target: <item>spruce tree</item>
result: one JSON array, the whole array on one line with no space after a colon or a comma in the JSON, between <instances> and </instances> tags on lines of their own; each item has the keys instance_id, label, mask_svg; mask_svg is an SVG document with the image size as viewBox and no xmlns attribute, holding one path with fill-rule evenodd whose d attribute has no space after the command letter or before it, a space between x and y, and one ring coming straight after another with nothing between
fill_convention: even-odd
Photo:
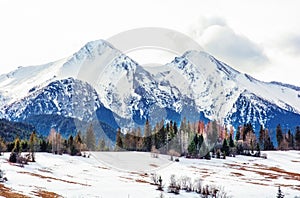
<instances>
[{"instance_id":1,"label":"spruce tree","mask_svg":"<svg viewBox=\"0 0 300 198\"><path fill-rule=\"evenodd\" d=\"M294 147L294 137L290 130L288 130L288 141L287 139L288 143L288 149L293 149Z\"/></svg>"},{"instance_id":2,"label":"spruce tree","mask_svg":"<svg viewBox=\"0 0 300 198\"><path fill-rule=\"evenodd\" d=\"M281 126L279 123L276 128L276 137L278 145L278 147L279 149L283 140L283 133L281 127Z\"/></svg>"},{"instance_id":3,"label":"spruce tree","mask_svg":"<svg viewBox=\"0 0 300 198\"><path fill-rule=\"evenodd\" d=\"M48 150L48 145L46 141L44 139L40 140L40 144L39 142L40 146L40 151L43 152L47 152L48 151L47 148Z\"/></svg>"},{"instance_id":4,"label":"spruce tree","mask_svg":"<svg viewBox=\"0 0 300 198\"><path fill-rule=\"evenodd\" d=\"M295 145L296 149L300 150L300 126L298 126L296 127L295 138L295 144L296 146Z\"/></svg>"},{"instance_id":5,"label":"spruce tree","mask_svg":"<svg viewBox=\"0 0 300 198\"><path fill-rule=\"evenodd\" d=\"M260 126L259 137L259 144L261 148L264 148L265 140L265 131L262 125Z\"/></svg>"},{"instance_id":6,"label":"spruce tree","mask_svg":"<svg viewBox=\"0 0 300 198\"><path fill-rule=\"evenodd\" d=\"M279 185L278 190L277 197L275 198L284 198L284 194L282 192L280 188L280 187Z\"/></svg>"},{"instance_id":7,"label":"spruce tree","mask_svg":"<svg viewBox=\"0 0 300 198\"><path fill-rule=\"evenodd\" d=\"M229 153L229 147L226 139L224 139L223 142L222 149L221 149L223 153L225 153L228 157Z\"/></svg>"},{"instance_id":8,"label":"spruce tree","mask_svg":"<svg viewBox=\"0 0 300 198\"><path fill-rule=\"evenodd\" d=\"M235 140L238 141L240 140L240 131L241 127L239 125L237 132L236 133Z\"/></svg>"},{"instance_id":9,"label":"spruce tree","mask_svg":"<svg viewBox=\"0 0 300 198\"><path fill-rule=\"evenodd\" d=\"M191 141L190 145L188 147L188 152L191 156L195 156L196 154L196 145L194 141Z\"/></svg>"},{"instance_id":10,"label":"spruce tree","mask_svg":"<svg viewBox=\"0 0 300 198\"><path fill-rule=\"evenodd\" d=\"M75 146L77 150L81 153L81 152L83 145L83 141L81 135L81 131L79 131L75 137Z\"/></svg>"},{"instance_id":11,"label":"spruce tree","mask_svg":"<svg viewBox=\"0 0 300 198\"><path fill-rule=\"evenodd\" d=\"M151 151L152 144L151 129L150 124L148 119L147 119L145 124L144 131L144 147L145 151Z\"/></svg>"},{"instance_id":12,"label":"spruce tree","mask_svg":"<svg viewBox=\"0 0 300 198\"><path fill-rule=\"evenodd\" d=\"M77 151L74 143L74 139L72 135L71 134L68 140L68 142L69 154L73 156L77 154Z\"/></svg>"},{"instance_id":13,"label":"spruce tree","mask_svg":"<svg viewBox=\"0 0 300 198\"><path fill-rule=\"evenodd\" d=\"M123 147L122 135L121 130L119 127L116 135L116 143L115 150L118 151L122 149Z\"/></svg>"},{"instance_id":14,"label":"spruce tree","mask_svg":"<svg viewBox=\"0 0 300 198\"><path fill-rule=\"evenodd\" d=\"M230 135L229 140L229 145L230 147L234 147L235 146L234 143L232 135Z\"/></svg>"},{"instance_id":15,"label":"spruce tree","mask_svg":"<svg viewBox=\"0 0 300 198\"><path fill-rule=\"evenodd\" d=\"M173 129L175 136L178 132L178 129L177 124L178 123L174 122Z\"/></svg>"},{"instance_id":16,"label":"spruce tree","mask_svg":"<svg viewBox=\"0 0 300 198\"><path fill-rule=\"evenodd\" d=\"M86 144L88 149L92 151L94 151L96 147L96 143L95 136L92 124L91 123L88 129L87 128L86 137Z\"/></svg>"}]
</instances>

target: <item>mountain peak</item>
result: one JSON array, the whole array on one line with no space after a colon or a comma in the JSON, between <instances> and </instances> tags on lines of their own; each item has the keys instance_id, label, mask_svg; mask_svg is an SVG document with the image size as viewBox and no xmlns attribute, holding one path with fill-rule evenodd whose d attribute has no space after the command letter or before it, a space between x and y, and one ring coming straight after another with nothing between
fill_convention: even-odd
<instances>
[{"instance_id":1,"label":"mountain peak","mask_svg":"<svg viewBox=\"0 0 300 198\"><path fill-rule=\"evenodd\" d=\"M100 39L100 40L91 41L85 44L78 52L74 53L71 59L74 58L78 60L87 59L94 59L96 55L101 55L107 50L117 50L108 42L104 40Z\"/></svg>"}]
</instances>

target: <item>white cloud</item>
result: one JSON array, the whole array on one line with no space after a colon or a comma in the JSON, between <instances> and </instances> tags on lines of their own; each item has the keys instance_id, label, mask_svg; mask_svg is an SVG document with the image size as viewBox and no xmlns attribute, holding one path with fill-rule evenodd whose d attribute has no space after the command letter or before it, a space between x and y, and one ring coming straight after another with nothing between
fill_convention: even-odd
<instances>
[{"instance_id":1,"label":"white cloud","mask_svg":"<svg viewBox=\"0 0 300 198\"><path fill-rule=\"evenodd\" d=\"M61 1L57 0L29 0L25 1L9 0L0 0L0 52L1 56L0 63L0 74L10 71L20 65L25 66L45 63L63 58L72 54L82 47L88 41L99 39L106 39L123 31L143 27L162 27L172 29L189 35L197 39L206 50L221 60L240 70L265 79L273 79L278 77L273 74L276 72L282 74L280 79L275 79L284 82L292 79L284 66L290 65L291 70L296 70L300 62L297 57L300 52L299 41L300 30L299 21L300 16L298 0L270 2L266 0L257 1L249 0L242 1L236 0L221 1L215 0L206 1L198 0L166 0L162 1L158 0L147 1L133 0L111 0L106 2L95 0L78 1L68 0ZM261 69L267 68L272 67L272 73L262 73Z\"/></svg>"},{"instance_id":2,"label":"white cloud","mask_svg":"<svg viewBox=\"0 0 300 198\"><path fill-rule=\"evenodd\" d=\"M282 39L279 39L278 49L284 50L287 53L293 56L295 56L299 57L300 51L300 33L298 34L291 34L283 36L282 35Z\"/></svg>"},{"instance_id":3,"label":"white cloud","mask_svg":"<svg viewBox=\"0 0 300 198\"><path fill-rule=\"evenodd\" d=\"M263 48L246 37L237 33L230 27L229 27L224 18L217 17L213 17L207 18L201 17L197 24L193 26L191 33L192 37L198 41L206 51L210 53L228 64L243 72L255 72L263 70L266 66L269 61L267 56L265 54Z\"/></svg>"},{"instance_id":4,"label":"white cloud","mask_svg":"<svg viewBox=\"0 0 300 198\"><path fill-rule=\"evenodd\" d=\"M236 34L233 30L226 26L220 27L222 26L212 26L207 29L203 35L202 39L203 43L203 47L213 54L230 63L234 66L243 70L257 70L255 71L261 70L264 65L268 62L268 58L264 53L263 48L251 41L247 37L240 35Z\"/></svg>"}]
</instances>

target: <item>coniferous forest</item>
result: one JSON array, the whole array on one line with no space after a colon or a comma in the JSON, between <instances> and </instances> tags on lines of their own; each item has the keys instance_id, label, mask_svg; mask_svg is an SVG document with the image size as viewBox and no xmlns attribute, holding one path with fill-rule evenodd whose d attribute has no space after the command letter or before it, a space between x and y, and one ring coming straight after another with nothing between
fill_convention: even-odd
<instances>
[{"instance_id":1,"label":"coniferous forest","mask_svg":"<svg viewBox=\"0 0 300 198\"><path fill-rule=\"evenodd\" d=\"M79 131L74 135L70 135L64 138L59 132L54 129L50 130L48 136L43 136L32 126L25 123L11 122L4 119L0 120L0 152L12 152L13 162L21 152L30 152L32 160L34 161L34 152L50 152L56 154L82 155L84 151L139 151L173 155L174 156L185 156L189 158L205 158L210 159L211 157L224 158L227 156L244 155L255 156L259 157L262 150L300 150L300 125L293 129L283 129L279 123L274 133L261 125L259 131L255 131L249 122L235 129L231 126L228 128L219 124L215 121L204 123L204 121L190 122L184 118L179 125L177 122L163 120L152 127L147 119L143 128L124 129L118 128L116 134L115 142L97 136L92 124L84 131ZM275 134L276 138L276 142L272 141L271 133Z\"/></svg>"}]
</instances>

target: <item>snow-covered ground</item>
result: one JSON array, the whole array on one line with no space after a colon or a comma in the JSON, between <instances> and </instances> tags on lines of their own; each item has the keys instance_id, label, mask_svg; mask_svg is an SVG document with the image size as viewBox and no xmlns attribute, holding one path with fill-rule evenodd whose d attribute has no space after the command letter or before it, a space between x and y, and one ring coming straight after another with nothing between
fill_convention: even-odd
<instances>
[{"instance_id":1,"label":"snow-covered ground","mask_svg":"<svg viewBox=\"0 0 300 198\"><path fill-rule=\"evenodd\" d=\"M201 160L180 158L180 162L170 162L169 156L159 155L159 158L151 158L150 153L130 152L92 152L90 158L78 157L74 157L67 155L54 155L47 153L36 153L36 163L31 163L22 168L8 163L9 152L0 157L0 168L5 171L5 175L9 180L4 184L5 189L9 188L14 192L32 197L36 197L39 192L52 192L65 197L76 197L129 198L151 198L160 197L161 192L156 190L156 186L149 184L152 183L151 174L161 175L165 188L164 197L185 197L190 198L199 196L198 194L181 191L179 195L167 193L167 188L171 174L175 174L178 179L182 176L188 176L193 180L199 178L203 179L203 185L210 184L208 185L222 186L227 193L233 197L276 197L277 190L279 184L286 198L300 196L300 151L268 151L268 159L239 156L233 158L228 156L226 160L219 159Z\"/></svg>"}]
</instances>

